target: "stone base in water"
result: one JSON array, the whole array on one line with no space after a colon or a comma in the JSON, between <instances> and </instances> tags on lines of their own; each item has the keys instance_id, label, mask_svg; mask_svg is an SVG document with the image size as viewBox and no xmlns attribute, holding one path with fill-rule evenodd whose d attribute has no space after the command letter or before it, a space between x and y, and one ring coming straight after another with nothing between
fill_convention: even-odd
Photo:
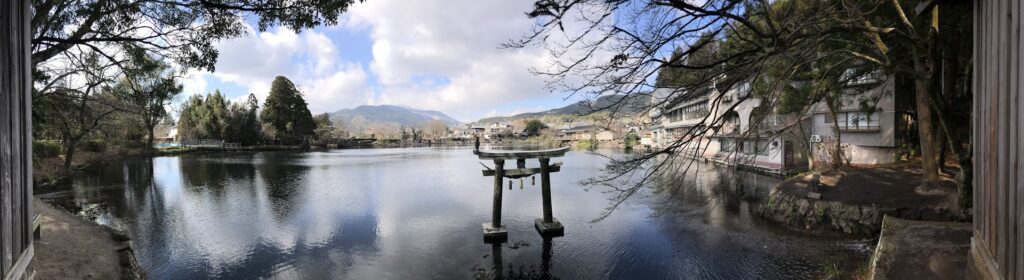
<instances>
[{"instance_id":1,"label":"stone base in water","mask_svg":"<svg viewBox=\"0 0 1024 280\"><path fill-rule=\"evenodd\" d=\"M498 240L507 238L508 233L504 226L495 227L490 222L482 224L482 227L485 241Z\"/></svg>"},{"instance_id":2,"label":"stone base in water","mask_svg":"<svg viewBox=\"0 0 1024 280\"><path fill-rule=\"evenodd\" d=\"M535 227L541 235L548 236L560 236L564 234L564 228L562 224L556 219L552 219L552 223L547 223L541 218L535 219Z\"/></svg>"}]
</instances>

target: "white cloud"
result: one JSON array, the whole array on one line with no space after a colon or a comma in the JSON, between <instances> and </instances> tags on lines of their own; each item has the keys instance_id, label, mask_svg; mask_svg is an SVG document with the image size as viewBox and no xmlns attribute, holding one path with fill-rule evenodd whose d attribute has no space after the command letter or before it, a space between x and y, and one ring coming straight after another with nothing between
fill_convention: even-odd
<instances>
[{"instance_id":1,"label":"white cloud","mask_svg":"<svg viewBox=\"0 0 1024 280\"><path fill-rule=\"evenodd\" d=\"M529 99L548 94L542 79L529 73L529 67L543 67L548 60L545 52L539 48L521 49L503 49L499 46L511 39L518 39L532 28L533 22L523 14L533 5L528 1L507 1L443 0L409 1L382 0L363 3L351 9L350 26L369 27L373 45L372 49L374 60L369 67L379 79L381 89L377 97L379 103L397 104L444 111L459 118L470 118L480 117L505 102ZM429 82L439 78L448 81L440 85Z\"/></svg>"},{"instance_id":2,"label":"white cloud","mask_svg":"<svg viewBox=\"0 0 1024 280\"><path fill-rule=\"evenodd\" d=\"M224 81L236 84L255 94L261 100L265 100L275 76L287 76L304 94L307 102L314 113L335 111L339 109L363 104L369 99L368 76L360 63L341 63L337 47L325 34L312 30L306 30L299 34L285 28L277 28L273 31L256 33L252 31L250 36L223 41L217 44L220 55L217 62L215 72L196 74L203 76L212 76ZM206 87L206 82L199 77L198 81L188 81L185 86ZM247 94L242 94L234 99L243 100Z\"/></svg>"},{"instance_id":3,"label":"white cloud","mask_svg":"<svg viewBox=\"0 0 1024 280\"><path fill-rule=\"evenodd\" d=\"M188 96L194 94L201 93L206 91L207 83L205 78L206 72L189 71L183 74L182 80L182 84L183 88L184 96Z\"/></svg>"},{"instance_id":4,"label":"white cloud","mask_svg":"<svg viewBox=\"0 0 1024 280\"><path fill-rule=\"evenodd\" d=\"M214 73L199 73L197 78L186 80L186 88L204 88L207 82L201 77L212 77L241 86L264 100L274 76L286 75L304 92L312 112L327 112L367 104L393 104L441 111L465 121L473 121L486 115L506 115L518 110L509 109L507 104L522 104L560 93L550 93L543 78L530 73L531 68L545 69L551 65L552 56L542 48L502 49L500 44L521 38L533 28L535 23L524 14L532 7L531 1L424 0L420 1L376 0L358 4L351 9L341 26L304 31L300 34L281 28L219 43L220 56ZM338 48L330 38L331 32L369 32L372 58L367 65L343 60Z\"/></svg>"}]
</instances>

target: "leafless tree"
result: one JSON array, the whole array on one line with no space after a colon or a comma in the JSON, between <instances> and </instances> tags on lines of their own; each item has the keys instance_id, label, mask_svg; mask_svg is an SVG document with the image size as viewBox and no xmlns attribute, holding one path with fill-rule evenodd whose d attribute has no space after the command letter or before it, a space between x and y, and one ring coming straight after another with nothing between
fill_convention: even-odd
<instances>
[{"instance_id":1,"label":"leafless tree","mask_svg":"<svg viewBox=\"0 0 1024 280\"><path fill-rule=\"evenodd\" d=\"M727 91L745 83L752 84L751 93L737 101L759 97L768 110L778 109L780 96L793 93L788 87L799 84L805 93L793 114L800 117L819 101L833 102L852 82L882 71L910 74L914 78L926 76L913 62L898 56L909 53L900 48L914 49L908 38L924 38L912 33L922 25L908 24L898 0L771 1L767 0L705 1L668 0L614 1L571 0L538 0L527 16L536 19L535 29L521 39L508 42L505 46L513 48L542 46L554 57L548 66L532 70L549 80L549 89L592 100L608 94L624 94L635 97L591 109L616 112L628 105L627 100L648 99L640 113L651 113L689 99L709 90ZM662 148L625 157L611 157L604 174L586 181L588 186L605 186L613 197L604 217L626 200L647 186L662 188L679 187L668 184L654 184L657 178L681 177L694 168L690 157L699 156L708 143L703 137L717 132L713 129L724 124L725 118L709 115L684 132L685 136ZM671 92L662 96L648 93L657 86L655 76L667 70L683 71L690 77L671 86ZM720 96L710 101L712 110L732 111L739 102L724 103ZM755 132L769 114L761 114L751 119L748 133ZM918 89L918 94L928 98L928 92ZM923 139L933 139L933 135L922 133ZM811 70L815 75L803 75ZM801 125L799 121L787 125Z\"/></svg>"}]
</instances>

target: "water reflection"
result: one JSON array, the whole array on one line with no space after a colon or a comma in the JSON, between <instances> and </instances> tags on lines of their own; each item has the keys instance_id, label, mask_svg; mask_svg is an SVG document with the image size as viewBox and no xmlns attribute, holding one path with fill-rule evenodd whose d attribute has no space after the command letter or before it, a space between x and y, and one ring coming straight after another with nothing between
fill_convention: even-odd
<instances>
[{"instance_id":1,"label":"water reflection","mask_svg":"<svg viewBox=\"0 0 1024 280\"><path fill-rule=\"evenodd\" d=\"M133 236L141 261L153 279L256 278L353 279L467 279L562 279L765 278L801 278L814 276L827 256L864 257L863 241L809 237L774 228L751 216L749 210L766 193L771 181L758 176L729 176L732 172L709 165L700 167L705 171L669 184L690 187L668 188L660 194L646 193L622 205L619 210L602 222L590 223L608 205L607 195L599 191L585 191L577 182L598 174L605 158L574 151L565 156L562 171L551 176L554 214L566 227L565 237L543 238L533 228L533 219L543 216L539 186L524 185L504 193L503 222L509 230L509 241L490 245L481 241L480 224L490 220L491 178L481 176L479 163L468 148L352 149L309 153L245 153L225 155L193 155L137 160L111 165L76 180L42 197L124 231Z\"/></svg>"}]
</instances>

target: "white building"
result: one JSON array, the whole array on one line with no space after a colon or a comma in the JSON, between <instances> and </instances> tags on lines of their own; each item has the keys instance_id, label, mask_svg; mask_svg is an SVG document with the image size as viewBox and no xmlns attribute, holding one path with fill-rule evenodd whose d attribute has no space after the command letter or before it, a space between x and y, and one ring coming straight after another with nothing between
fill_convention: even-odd
<instances>
[{"instance_id":1,"label":"white building","mask_svg":"<svg viewBox=\"0 0 1024 280\"><path fill-rule=\"evenodd\" d=\"M723 94L714 86L698 93L673 92L673 89L659 88L652 95L652 101L664 108L652 110L651 137L644 143L656 148L669 148L683 140L690 140L684 145L673 147L674 151L723 163L743 166L771 173L786 174L806 169L809 165L808 157L813 151L816 164L820 164L836 141L831 114L823 102L813 104L810 111L802 115L781 115L774 112L771 105L760 97L751 95L750 82L739 82ZM915 136L912 111L912 93L901 92L909 88L908 82L891 75L876 79L865 79L847 88L835 120L839 133L838 142L843 148L845 160L853 164L875 164L891 162L908 152Z\"/></svg>"},{"instance_id":2,"label":"white building","mask_svg":"<svg viewBox=\"0 0 1024 280\"><path fill-rule=\"evenodd\" d=\"M657 148L666 148L672 145L681 145L674 150L689 156L706 158L719 162L734 165L739 165L771 173L786 174L807 168L806 147L799 142L804 138L796 123L804 119L793 116L780 116L771 111L761 98L750 95L750 87L748 82L739 82L724 93L714 86L694 93L671 94L672 89L657 89L653 98L666 98L663 96L677 96L676 100L666 102L668 109L663 109L657 117L659 128L652 133L652 140ZM677 144L679 140L689 140L684 144Z\"/></svg>"},{"instance_id":3,"label":"white building","mask_svg":"<svg viewBox=\"0 0 1024 280\"><path fill-rule=\"evenodd\" d=\"M890 163L912 150L911 143L916 143L917 136L913 112L914 104L911 80L889 75L875 80L865 80L858 84L859 88L847 89L852 92L842 100L834 120L826 105L822 103L816 104L809 113L812 117L812 149L817 163L827 158L827 147L833 147L836 140L835 126L839 129L839 142L843 149L845 159L851 164L877 164Z\"/></svg>"},{"instance_id":4,"label":"white building","mask_svg":"<svg viewBox=\"0 0 1024 280\"><path fill-rule=\"evenodd\" d=\"M506 137L513 135L513 126L510 124L499 122L493 122L485 126L484 138L489 139L494 139Z\"/></svg>"}]
</instances>

